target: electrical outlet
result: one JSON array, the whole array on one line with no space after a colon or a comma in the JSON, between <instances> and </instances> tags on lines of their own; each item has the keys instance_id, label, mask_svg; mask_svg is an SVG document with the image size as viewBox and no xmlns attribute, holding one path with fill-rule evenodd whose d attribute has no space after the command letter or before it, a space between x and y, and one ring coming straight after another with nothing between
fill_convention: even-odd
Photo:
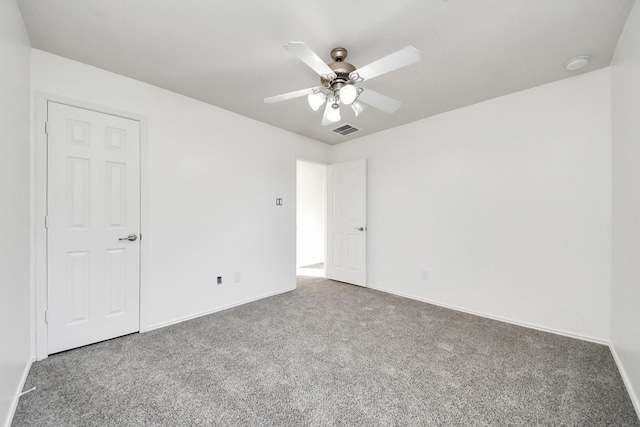
<instances>
[{"instance_id":1,"label":"electrical outlet","mask_svg":"<svg viewBox=\"0 0 640 427\"><path fill-rule=\"evenodd\" d=\"M222 284L222 276L217 276L217 284L220 285Z\"/></svg>"},{"instance_id":2,"label":"electrical outlet","mask_svg":"<svg viewBox=\"0 0 640 427\"><path fill-rule=\"evenodd\" d=\"M241 272L236 272L234 275L234 282L237 283L241 282L242 281L242 277Z\"/></svg>"},{"instance_id":3,"label":"electrical outlet","mask_svg":"<svg viewBox=\"0 0 640 427\"><path fill-rule=\"evenodd\" d=\"M420 279L423 280L428 280L429 278L429 271L425 269L422 269L420 272Z\"/></svg>"}]
</instances>

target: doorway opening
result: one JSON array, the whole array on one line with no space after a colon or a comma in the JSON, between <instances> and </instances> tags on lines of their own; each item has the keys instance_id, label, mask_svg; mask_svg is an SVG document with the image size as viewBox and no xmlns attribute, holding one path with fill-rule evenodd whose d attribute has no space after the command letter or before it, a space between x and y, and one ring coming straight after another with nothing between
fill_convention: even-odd
<instances>
[{"instance_id":1,"label":"doorway opening","mask_svg":"<svg viewBox=\"0 0 640 427\"><path fill-rule=\"evenodd\" d=\"M326 209L327 203L326 196L327 165L298 160L296 166L296 273L300 276L326 277Z\"/></svg>"}]
</instances>

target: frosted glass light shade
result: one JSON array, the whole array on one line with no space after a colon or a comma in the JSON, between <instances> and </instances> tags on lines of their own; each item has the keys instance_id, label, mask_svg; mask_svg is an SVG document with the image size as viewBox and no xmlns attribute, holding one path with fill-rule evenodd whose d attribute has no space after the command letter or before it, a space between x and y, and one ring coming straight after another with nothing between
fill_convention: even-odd
<instances>
[{"instance_id":1,"label":"frosted glass light shade","mask_svg":"<svg viewBox=\"0 0 640 427\"><path fill-rule=\"evenodd\" d=\"M340 109L331 107L327 115L327 120L331 121L332 122L337 122L341 120Z\"/></svg>"},{"instance_id":2,"label":"frosted glass light shade","mask_svg":"<svg viewBox=\"0 0 640 427\"><path fill-rule=\"evenodd\" d=\"M340 101L345 104L351 104L356 100L358 93L356 89L353 85L349 84L347 84L340 89Z\"/></svg>"},{"instance_id":3,"label":"frosted glass light shade","mask_svg":"<svg viewBox=\"0 0 640 427\"><path fill-rule=\"evenodd\" d=\"M366 105L363 104L357 101L353 103L352 103L351 107L357 118L361 112L362 114L362 112L366 106Z\"/></svg>"},{"instance_id":4,"label":"frosted glass light shade","mask_svg":"<svg viewBox=\"0 0 640 427\"><path fill-rule=\"evenodd\" d=\"M319 93L313 93L308 95L308 102L310 107L315 111L317 111L324 103L326 99L326 95L321 92L317 92Z\"/></svg>"}]
</instances>

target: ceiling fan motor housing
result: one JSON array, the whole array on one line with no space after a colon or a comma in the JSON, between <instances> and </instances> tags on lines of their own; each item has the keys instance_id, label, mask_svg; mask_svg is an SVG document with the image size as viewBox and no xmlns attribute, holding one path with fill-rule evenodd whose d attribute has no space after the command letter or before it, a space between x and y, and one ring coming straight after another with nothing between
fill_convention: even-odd
<instances>
[{"instance_id":1,"label":"ceiling fan motor housing","mask_svg":"<svg viewBox=\"0 0 640 427\"><path fill-rule=\"evenodd\" d=\"M334 62L327 64L337 76L332 79L321 77L321 84L325 87L332 90L335 93L346 84L350 81L349 75L357 68L351 64L344 61L348 53L346 49L338 46L331 51L331 56Z\"/></svg>"}]
</instances>

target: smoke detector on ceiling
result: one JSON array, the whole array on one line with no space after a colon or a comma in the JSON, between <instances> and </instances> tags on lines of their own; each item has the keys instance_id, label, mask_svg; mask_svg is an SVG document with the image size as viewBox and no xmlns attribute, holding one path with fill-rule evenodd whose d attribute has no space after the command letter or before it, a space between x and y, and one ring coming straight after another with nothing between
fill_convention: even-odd
<instances>
[{"instance_id":1,"label":"smoke detector on ceiling","mask_svg":"<svg viewBox=\"0 0 640 427\"><path fill-rule=\"evenodd\" d=\"M588 64L589 60L589 56L579 56L570 60L565 63L565 66L568 71L574 71L580 69L584 67Z\"/></svg>"}]
</instances>

